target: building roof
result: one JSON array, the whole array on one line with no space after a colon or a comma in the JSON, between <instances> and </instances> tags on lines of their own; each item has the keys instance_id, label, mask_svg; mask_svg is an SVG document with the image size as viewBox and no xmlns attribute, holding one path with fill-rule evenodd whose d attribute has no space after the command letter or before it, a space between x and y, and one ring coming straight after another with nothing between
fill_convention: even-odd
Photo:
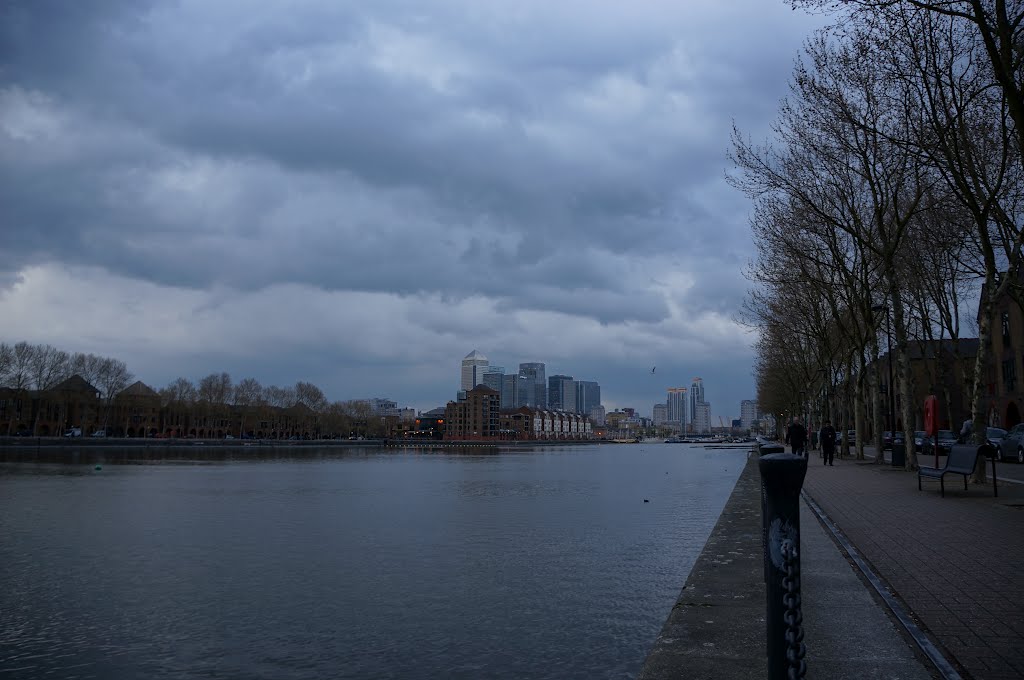
<instances>
[{"instance_id":1,"label":"building roof","mask_svg":"<svg viewBox=\"0 0 1024 680\"><path fill-rule=\"evenodd\" d=\"M473 351L464 358L464 360L481 360L486 361L487 357L480 353L478 350L474 349Z\"/></svg>"},{"instance_id":2,"label":"building roof","mask_svg":"<svg viewBox=\"0 0 1024 680\"><path fill-rule=\"evenodd\" d=\"M98 393L99 391L96 387L89 383L79 375L75 374L51 388L52 391L85 392Z\"/></svg>"},{"instance_id":3,"label":"building roof","mask_svg":"<svg viewBox=\"0 0 1024 680\"><path fill-rule=\"evenodd\" d=\"M908 355L911 360L934 359L940 354L952 357L953 353L953 341L948 339L928 341L924 343L914 341L908 342ZM977 355L979 343L979 338L959 338L958 343L959 357L964 358L971 358ZM880 354L880 360L885 360L888 354L884 352Z\"/></svg>"},{"instance_id":4,"label":"building roof","mask_svg":"<svg viewBox=\"0 0 1024 680\"><path fill-rule=\"evenodd\" d=\"M131 396L138 397L159 397L158 393L141 381L137 381L123 390L117 395L127 397Z\"/></svg>"}]
</instances>

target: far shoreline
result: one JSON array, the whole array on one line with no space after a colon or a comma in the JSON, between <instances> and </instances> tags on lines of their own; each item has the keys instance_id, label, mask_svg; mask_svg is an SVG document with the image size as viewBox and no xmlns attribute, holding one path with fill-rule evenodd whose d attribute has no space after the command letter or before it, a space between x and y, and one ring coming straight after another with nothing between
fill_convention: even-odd
<instances>
[{"instance_id":1,"label":"far shoreline","mask_svg":"<svg viewBox=\"0 0 1024 680\"><path fill-rule=\"evenodd\" d=\"M602 444L610 444L615 442L603 439L573 440L467 440L463 441L388 439L369 439L351 440L347 439L307 440L151 438L30 437L0 437L0 450L5 452L43 450L90 450L107 449L112 450L135 449L147 450L208 448L217 449L294 449L317 448L428 448L438 449L491 448L521 448Z\"/></svg>"}]
</instances>

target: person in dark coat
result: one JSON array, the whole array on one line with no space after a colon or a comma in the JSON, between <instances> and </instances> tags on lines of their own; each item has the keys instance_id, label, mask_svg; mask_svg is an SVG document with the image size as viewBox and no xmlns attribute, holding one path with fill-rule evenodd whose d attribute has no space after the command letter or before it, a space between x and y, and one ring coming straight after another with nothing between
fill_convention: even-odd
<instances>
[{"instance_id":1,"label":"person in dark coat","mask_svg":"<svg viewBox=\"0 0 1024 680\"><path fill-rule=\"evenodd\" d=\"M823 460L825 465L833 465L834 456L836 444L836 431L829 420L826 420L819 434L819 440L821 443Z\"/></svg>"},{"instance_id":2,"label":"person in dark coat","mask_svg":"<svg viewBox=\"0 0 1024 680\"><path fill-rule=\"evenodd\" d=\"M787 430L786 439L786 443L790 444L792 448L792 453L798 455L806 455L807 430L801 423L799 417L795 417Z\"/></svg>"}]
</instances>

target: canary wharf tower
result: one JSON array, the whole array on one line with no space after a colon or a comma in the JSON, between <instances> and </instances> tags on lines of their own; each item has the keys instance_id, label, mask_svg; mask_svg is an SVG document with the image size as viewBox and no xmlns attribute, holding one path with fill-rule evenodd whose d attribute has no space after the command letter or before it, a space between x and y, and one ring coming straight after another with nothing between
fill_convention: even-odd
<instances>
[{"instance_id":1,"label":"canary wharf tower","mask_svg":"<svg viewBox=\"0 0 1024 680\"><path fill-rule=\"evenodd\" d=\"M477 350L474 350L462 360L461 367L461 373L460 390L465 391L472 390L476 385L484 383L484 373L489 364L489 360Z\"/></svg>"}]
</instances>

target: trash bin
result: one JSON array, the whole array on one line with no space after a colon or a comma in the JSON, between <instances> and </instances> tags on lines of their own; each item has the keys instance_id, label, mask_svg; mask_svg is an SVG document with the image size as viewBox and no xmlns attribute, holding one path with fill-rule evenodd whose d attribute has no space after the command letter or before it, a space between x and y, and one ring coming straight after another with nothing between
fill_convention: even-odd
<instances>
[{"instance_id":1,"label":"trash bin","mask_svg":"<svg viewBox=\"0 0 1024 680\"><path fill-rule=\"evenodd\" d=\"M783 445L777 444L763 444L759 446L759 456L778 453L785 453L785 449Z\"/></svg>"},{"instance_id":2,"label":"trash bin","mask_svg":"<svg viewBox=\"0 0 1024 680\"><path fill-rule=\"evenodd\" d=\"M891 451L892 467L905 467L906 463L906 447L905 443L900 443L894 442Z\"/></svg>"}]
</instances>

